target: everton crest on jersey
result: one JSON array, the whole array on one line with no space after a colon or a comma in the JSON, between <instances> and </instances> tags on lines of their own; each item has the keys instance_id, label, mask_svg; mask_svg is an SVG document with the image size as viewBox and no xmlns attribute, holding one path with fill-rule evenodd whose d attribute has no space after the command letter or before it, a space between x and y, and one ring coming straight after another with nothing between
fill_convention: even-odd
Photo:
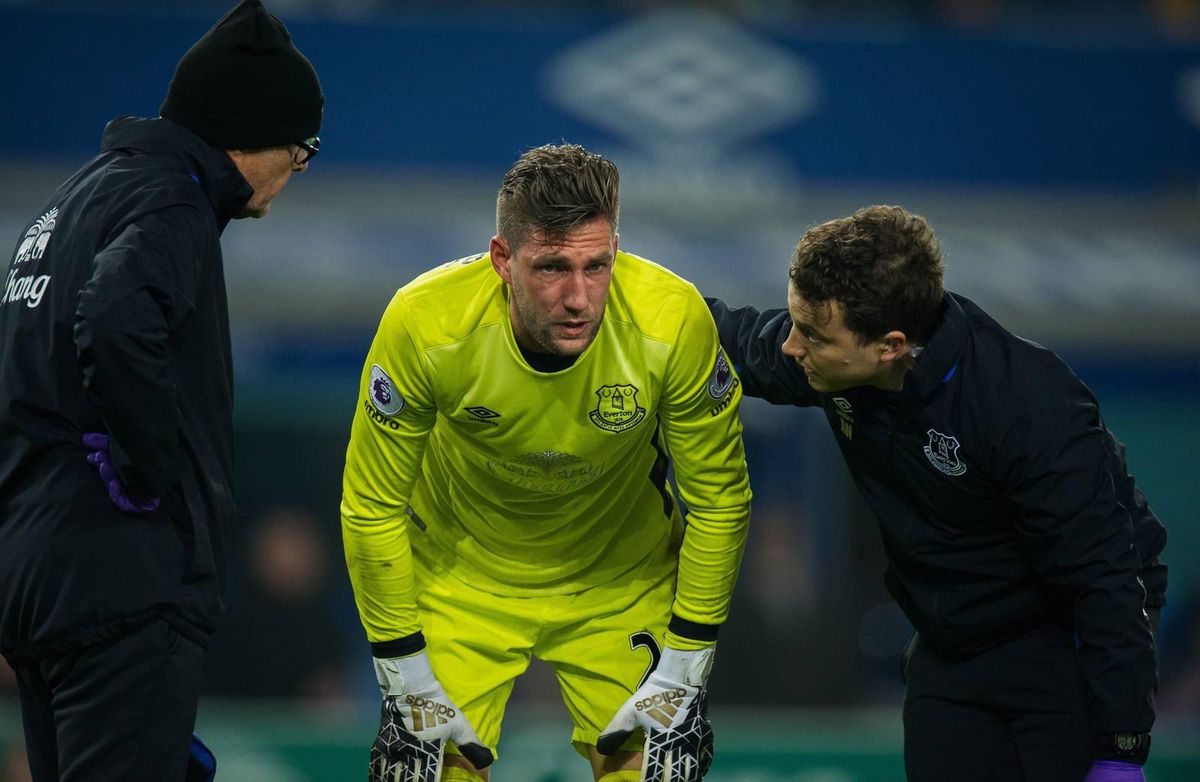
<instances>
[{"instance_id":1,"label":"everton crest on jersey","mask_svg":"<svg viewBox=\"0 0 1200 782\"><path fill-rule=\"evenodd\" d=\"M598 398L597 405L588 415L592 423L604 430L612 432L622 432L635 426L642 421L646 414L646 410L638 404L637 396L638 390L634 385L605 385L594 391Z\"/></svg>"},{"instance_id":2,"label":"everton crest on jersey","mask_svg":"<svg viewBox=\"0 0 1200 782\"><path fill-rule=\"evenodd\" d=\"M924 453L932 464L939 470L949 476L963 475L967 468L958 455L960 444L956 437L950 436L929 428L927 433L929 437L929 443L924 448Z\"/></svg>"}]
</instances>

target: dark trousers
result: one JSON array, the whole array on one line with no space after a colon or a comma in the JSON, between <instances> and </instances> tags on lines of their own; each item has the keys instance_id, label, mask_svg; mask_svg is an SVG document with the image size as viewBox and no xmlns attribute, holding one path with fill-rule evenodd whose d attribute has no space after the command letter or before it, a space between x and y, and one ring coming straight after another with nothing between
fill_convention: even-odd
<instances>
[{"instance_id":1,"label":"dark trousers","mask_svg":"<svg viewBox=\"0 0 1200 782\"><path fill-rule=\"evenodd\" d=\"M904 738L905 766L909 782L1081 782L1091 765L1092 741L1088 724L1085 683L1078 666L1072 633L1064 629L1024 636L964 660L938 655L917 639L906 652L906 696L904 708Z\"/></svg>"},{"instance_id":2,"label":"dark trousers","mask_svg":"<svg viewBox=\"0 0 1200 782\"><path fill-rule=\"evenodd\" d=\"M15 664L29 764L34 782L166 782L185 779L199 694L202 648L157 619L116 638L53 657Z\"/></svg>"}]
</instances>

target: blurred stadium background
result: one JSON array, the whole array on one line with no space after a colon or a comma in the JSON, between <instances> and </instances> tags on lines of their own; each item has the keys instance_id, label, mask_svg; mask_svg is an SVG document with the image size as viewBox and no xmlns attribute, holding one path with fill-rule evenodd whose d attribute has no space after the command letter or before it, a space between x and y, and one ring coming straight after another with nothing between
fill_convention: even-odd
<instances>
[{"instance_id":1,"label":"blurred stadium background","mask_svg":"<svg viewBox=\"0 0 1200 782\"><path fill-rule=\"evenodd\" d=\"M576 141L616 159L624 174L623 247L660 261L727 301L782 306L788 253L804 228L871 203L897 203L927 216L944 241L950 287L973 298L1017 332L1061 352L1101 398L1108 423L1128 445L1132 469L1169 530L1170 591L1161 626L1162 676L1150 782L1200 780L1200 516L1194 496L1200 459L1200 9L1197 0L728 0L703 3L338 0L269 0L318 69L328 98L321 154L307 175L294 179L265 222L230 224L225 244L237 363L240 520L235 535L229 618L214 645L199 722L229 782L361 780L377 712L377 693L341 559L338 513L340 471L362 357L390 293L427 267L487 248L498 179L522 150L548 141ZM911 630L881 586L882 556L874 521L860 504L820 413L746 403L743 414L756 503L749 548L712 684L719 747L712 782L886 782L902 780L898 655ZM118 114L155 115L177 58L232 2L0 1L0 244L11 242L60 180L96 150L105 121ZM549 672L536 664L513 697L494 782L573 782L589 776L568 745L569 727ZM25 780L12 678L0 671L0 781Z\"/></svg>"}]
</instances>

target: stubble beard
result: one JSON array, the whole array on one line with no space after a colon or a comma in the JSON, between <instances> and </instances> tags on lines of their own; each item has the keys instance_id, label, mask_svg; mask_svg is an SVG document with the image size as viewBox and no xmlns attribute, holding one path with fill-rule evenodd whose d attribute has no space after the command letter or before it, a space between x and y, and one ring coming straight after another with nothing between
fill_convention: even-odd
<instances>
[{"instance_id":1,"label":"stubble beard","mask_svg":"<svg viewBox=\"0 0 1200 782\"><path fill-rule=\"evenodd\" d=\"M555 324L550 321L540 321L534 313L534 305L527 298L523 289L516 286L510 286L518 319L525 333L534 344L528 347L537 352L566 357L578 356L584 352L594 340L603 319L603 314L595 323L589 324L591 329L581 347L564 346L554 334Z\"/></svg>"},{"instance_id":2,"label":"stubble beard","mask_svg":"<svg viewBox=\"0 0 1200 782\"><path fill-rule=\"evenodd\" d=\"M541 352L566 357L578 356L584 352L595 339L600 323L589 324L590 330L582 344L577 347L573 344L568 346L555 336L554 331L556 327L553 323L540 323L534 322L522 316L522 321L526 332L535 343L534 350Z\"/></svg>"}]
</instances>

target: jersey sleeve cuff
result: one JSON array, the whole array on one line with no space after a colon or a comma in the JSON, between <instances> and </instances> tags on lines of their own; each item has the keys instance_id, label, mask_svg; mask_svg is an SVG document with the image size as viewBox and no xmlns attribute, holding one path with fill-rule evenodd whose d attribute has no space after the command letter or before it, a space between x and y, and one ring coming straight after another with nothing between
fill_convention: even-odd
<instances>
[{"instance_id":1,"label":"jersey sleeve cuff","mask_svg":"<svg viewBox=\"0 0 1200 782\"><path fill-rule=\"evenodd\" d=\"M684 619L673 614L667 629L667 645L676 648L693 650L711 646L717 642L720 625L703 624Z\"/></svg>"},{"instance_id":2,"label":"jersey sleeve cuff","mask_svg":"<svg viewBox=\"0 0 1200 782\"><path fill-rule=\"evenodd\" d=\"M404 657L415 654L425 649L426 643L422 632L418 631L407 636L382 642L371 642L371 648L373 657L382 659Z\"/></svg>"}]
</instances>

